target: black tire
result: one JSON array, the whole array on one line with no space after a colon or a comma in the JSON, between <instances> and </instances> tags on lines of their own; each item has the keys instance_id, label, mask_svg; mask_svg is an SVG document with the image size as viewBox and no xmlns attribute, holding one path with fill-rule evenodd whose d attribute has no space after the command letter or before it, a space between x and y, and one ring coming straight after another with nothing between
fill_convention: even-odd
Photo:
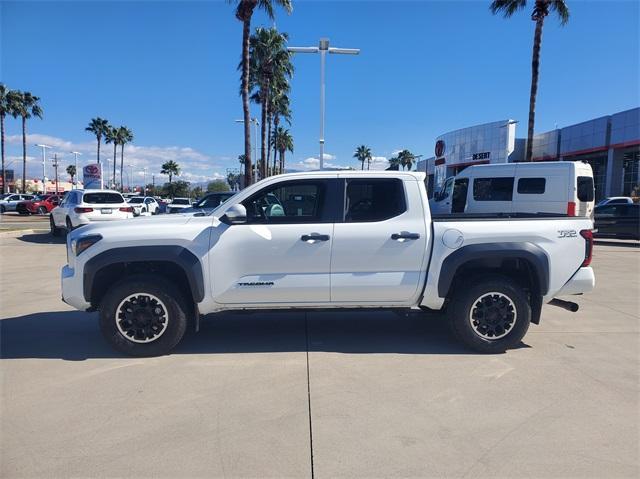
<instances>
[{"instance_id":1,"label":"black tire","mask_svg":"<svg viewBox=\"0 0 640 479\"><path fill-rule=\"evenodd\" d=\"M161 278L148 275L137 275L125 278L110 288L103 298L100 305L100 328L103 335L113 348L128 355L142 357L166 355L180 342L186 331L188 322L187 315L190 310L185 300L179 293L176 285ZM136 312L132 311L137 306L143 317L136 317ZM127 311L132 315L132 320L126 317ZM153 315L158 309L162 310L161 314ZM155 325L150 323L156 321Z\"/></svg>"},{"instance_id":2,"label":"black tire","mask_svg":"<svg viewBox=\"0 0 640 479\"><path fill-rule=\"evenodd\" d=\"M65 221L66 229L67 233L70 233L74 228L72 223L69 217L67 217Z\"/></svg>"},{"instance_id":3,"label":"black tire","mask_svg":"<svg viewBox=\"0 0 640 479\"><path fill-rule=\"evenodd\" d=\"M502 353L518 345L528 330L531 319L531 308L526 294L522 288L509 277L497 276L481 276L457 286L458 291L454 296L448 310L452 331L459 340L472 349L481 353Z\"/></svg>"},{"instance_id":4,"label":"black tire","mask_svg":"<svg viewBox=\"0 0 640 479\"><path fill-rule=\"evenodd\" d=\"M0 213L4 214L6 211L6 207L4 205L0 205Z\"/></svg>"},{"instance_id":5,"label":"black tire","mask_svg":"<svg viewBox=\"0 0 640 479\"><path fill-rule=\"evenodd\" d=\"M46 207L42 206L38 208L37 213L40 215L45 215L47 214L47 210Z\"/></svg>"},{"instance_id":6,"label":"black tire","mask_svg":"<svg viewBox=\"0 0 640 479\"><path fill-rule=\"evenodd\" d=\"M50 215L50 231L52 236L56 237L60 236L60 230L55 224L52 215Z\"/></svg>"}]
</instances>

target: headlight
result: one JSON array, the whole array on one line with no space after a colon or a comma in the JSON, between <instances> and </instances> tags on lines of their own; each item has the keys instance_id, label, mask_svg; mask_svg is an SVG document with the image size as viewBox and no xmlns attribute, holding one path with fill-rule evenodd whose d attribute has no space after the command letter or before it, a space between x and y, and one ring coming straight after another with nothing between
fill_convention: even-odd
<instances>
[{"instance_id":1,"label":"headlight","mask_svg":"<svg viewBox=\"0 0 640 479\"><path fill-rule=\"evenodd\" d=\"M81 237L75 240L72 240L71 245L72 250L76 257L78 256L84 251L102 239L102 235L90 235L88 236Z\"/></svg>"}]
</instances>

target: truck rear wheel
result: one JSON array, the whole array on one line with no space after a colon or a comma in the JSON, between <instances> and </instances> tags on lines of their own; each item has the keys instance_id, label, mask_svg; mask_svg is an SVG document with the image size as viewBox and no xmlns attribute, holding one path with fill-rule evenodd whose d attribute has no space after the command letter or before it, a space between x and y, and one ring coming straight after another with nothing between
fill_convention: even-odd
<instances>
[{"instance_id":1,"label":"truck rear wheel","mask_svg":"<svg viewBox=\"0 0 640 479\"><path fill-rule=\"evenodd\" d=\"M483 353L501 353L518 345L527 332L531 319L531 310L526 294L523 289L511 279L500 276L477 277L475 281L470 281L458 286L459 292L454 295L450 310L450 321L452 329L456 337L465 344L476 351Z\"/></svg>"},{"instance_id":2,"label":"truck rear wheel","mask_svg":"<svg viewBox=\"0 0 640 479\"><path fill-rule=\"evenodd\" d=\"M147 275L139 275L126 278L112 287L105 295L100 306L100 328L104 337L116 350L132 356L155 356L167 354L180 342L186 330L188 308L177 287L168 281Z\"/></svg>"}]
</instances>

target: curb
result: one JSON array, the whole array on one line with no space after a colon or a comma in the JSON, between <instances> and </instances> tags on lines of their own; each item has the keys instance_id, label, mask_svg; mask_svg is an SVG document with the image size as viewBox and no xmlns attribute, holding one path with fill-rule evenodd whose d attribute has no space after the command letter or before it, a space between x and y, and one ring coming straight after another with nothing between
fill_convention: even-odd
<instances>
[{"instance_id":1,"label":"curb","mask_svg":"<svg viewBox=\"0 0 640 479\"><path fill-rule=\"evenodd\" d=\"M34 234L48 232L48 229L24 229L22 230L18 230L4 231L0 230L0 238L9 238L18 237L27 234Z\"/></svg>"}]
</instances>

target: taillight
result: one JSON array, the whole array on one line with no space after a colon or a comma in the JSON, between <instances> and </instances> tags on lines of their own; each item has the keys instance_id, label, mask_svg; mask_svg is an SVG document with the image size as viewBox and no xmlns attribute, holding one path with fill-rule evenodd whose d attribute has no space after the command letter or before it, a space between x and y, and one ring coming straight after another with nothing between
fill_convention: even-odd
<instances>
[{"instance_id":1,"label":"taillight","mask_svg":"<svg viewBox=\"0 0 640 479\"><path fill-rule=\"evenodd\" d=\"M124 212L133 213L133 207L123 207L119 208L119 211Z\"/></svg>"},{"instance_id":2,"label":"taillight","mask_svg":"<svg viewBox=\"0 0 640 479\"><path fill-rule=\"evenodd\" d=\"M586 242L585 249L585 258L581 266L585 267L589 266L592 260L593 250L593 234L592 230L581 230L580 235L584 238Z\"/></svg>"},{"instance_id":3,"label":"taillight","mask_svg":"<svg viewBox=\"0 0 640 479\"><path fill-rule=\"evenodd\" d=\"M576 203L574 202L568 202L567 207L567 215L570 216L576 216Z\"/></svg>"},{"instance_id":4,"label":"taillight","mask_svg":"<svg viewBox=\"0 0 640 479\"><path fill-rule=\"evenodd\" d=\"M75 212L80 214L84 213L88 213L93 212L93 208L85 207L78 207L74 208L74 210Z\"/></svg>"}]
</instances>

